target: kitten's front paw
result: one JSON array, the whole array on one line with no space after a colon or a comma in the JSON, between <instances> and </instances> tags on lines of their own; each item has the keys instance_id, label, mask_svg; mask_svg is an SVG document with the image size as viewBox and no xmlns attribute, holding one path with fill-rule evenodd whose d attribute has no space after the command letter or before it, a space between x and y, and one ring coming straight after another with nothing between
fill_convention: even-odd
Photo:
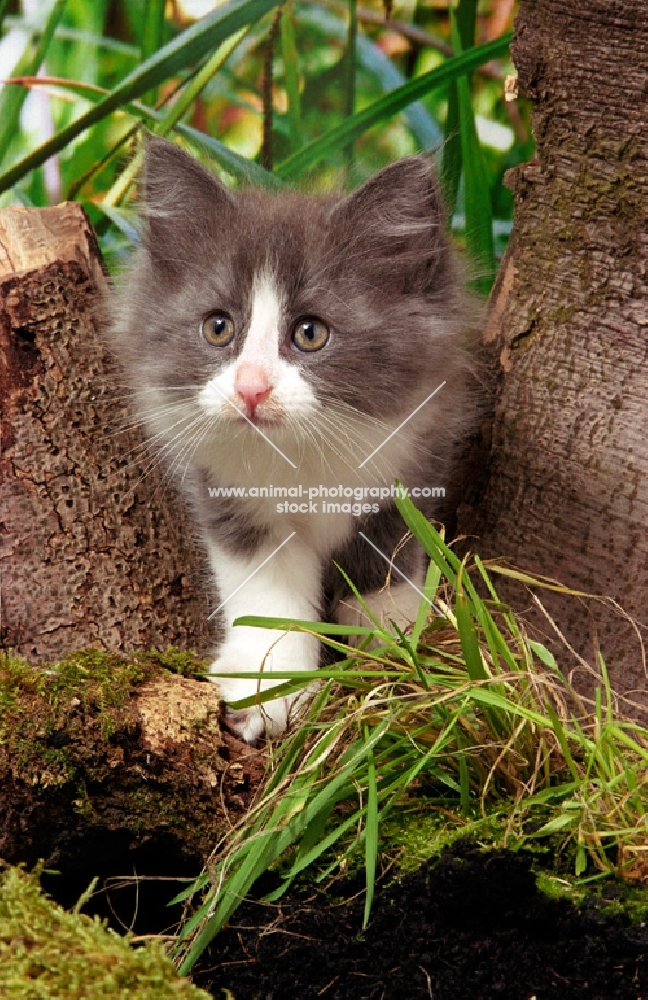
<instances>
[{"instance_id":1,"label":"kitten's front paw","mask_svg":"<svg viewBox=\"0 0 648 1000\"><path fill-rule=\"evenodd\" d=\"M218 684L222 698L227 703L243 700L282 683L283 679L271 680L272 671L316 670L318 665L318 643L312 637L293 633L284 637L270 649L255 649L250 643L243 649L228 643L222 648L219 658L210 666L210 674L223 676L213 676L213 680ZM278 736L288 728L298 716L312 693L312 686L288 696L267 700L260 704L237 710L226 707L226 717L228 726L246 741L253 743L265 733L271 737ZM245 671L259 671L262 665L268 679L239 678L227 675Z\"/></svg>"},{"instance_id":2,"label":"kitten's front paw","mask_svg":"<svg viewBox=\"0 0 648 1000\"><path fill-rule=\"evenodd\" d=\"M264 733L271 737L281 734L287 727L290 714L290 703L292 699L282 698L270 701L258 706L237 710L226 707L225 716L227 727L248 743L256 742Z\"/></svg>"}]
</instances>

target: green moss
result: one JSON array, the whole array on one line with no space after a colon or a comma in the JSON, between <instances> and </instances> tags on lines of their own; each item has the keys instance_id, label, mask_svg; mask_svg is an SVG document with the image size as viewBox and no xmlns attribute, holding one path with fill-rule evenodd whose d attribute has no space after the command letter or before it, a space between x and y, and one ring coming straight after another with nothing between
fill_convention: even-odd
<instances>
[{"instance_id":1,"label":"green moss","mask_svg":"<svg viewBox=\"0 0 648 1000\"><path fill-rule=\"evenodd\" d=\"M632 882L624 881L606 874L602 874L587 878L580 878L566 874L557 874L545 871L537 873L536 879L539 890L551 898L566 899L579 909L594 903L601 912L607 915L623 915L633 924L641 924L648 921L648 893L645 886Z\"/></svg>"},{"instance_id":2,"label":"green moss","mask_svg":"<svg viewBox=\"0 0 648 1000\"><path fill-rule=\"evenodd\" d=\"M10 653L0 654L0 755L4 746L11 760L11 765L28 784L61 784L74 779L74 769L68 744L79 740L89 751L91 743L107 741L119 726L128 725L128 709L134 688L163 669L188 676L205 674L208 664L193 654L172 647L162 652L154 649L146 653L136 653L129 657L90 648L71 653L59 661L35 666ZM64 745L56 746L59 732Z\"/></svg>"},{"instance_id":3,"label":"green moss","mask_svg":"<svg viewBox=\"0 0 648 1000\"><path fill-rule=\"evenodd\" d=\"M66 912L46 897L40 889L37 875L10 868L0 875L0 996L11 1000L113 1000L209 1000L209 995L179 976L159 942L149 941L137 949L98 920L76 912Z\"/></svg>"},{"instance_id":4,"label":"green moss","mask_svg":"<svg viewBox=\"0 0 648 1000\"><path fill-rule=\"evenodd\" d=\"M508 817L506 813L495 810L484 816L476 812L474 816L460 816L448 810L432 806L424 811L411 812L397 810L381 826L381 849L386 854L397 852L396 863L400 871L414 871L424 862L439 855L443 849L460 839L468 838L485 847L501 847L504 842Z\"/></svg>"},{"instance_id":5,"label":"green moss","mask_svg":"<svg viewBox=\"0 0 648 1000\"><path fill-rule=\"evenodd\" d=\"M424 861L439 855L443 849L459 839L468 837L486 849L501 848L505 843L511 850L519 850L537 856L533 866L539 891L552 898L566 899L579 910L593 905L605 915L623 915L633 924L648 923L648 892L645 885L621 879L606 873L579 877L549 870L544 866L555 863L555 858L564 854L561 838L546 837L539 839L524 837L523 841L513 842L506 834L510 819L508 812L498 811L466 821L457 816L454 820L437 809L420 813L396 813L382 825L382 856L395 856L396 866L400 872L416 871Z\"/></svg>"},{"instance_id":6,"label":"green moss","mask_svg":"<svg viewBox=\"0 0 648 1000\"><path fill-rule=\"evenodd\" d=\"M206 675L211 661L201 659L193 652L182 651L174 647L168 647L164 652L153 649L147 654L138 654L138 659L142 662L158 666L177 674L188 677L201 677Z\"/></svg>"}]
</instances>

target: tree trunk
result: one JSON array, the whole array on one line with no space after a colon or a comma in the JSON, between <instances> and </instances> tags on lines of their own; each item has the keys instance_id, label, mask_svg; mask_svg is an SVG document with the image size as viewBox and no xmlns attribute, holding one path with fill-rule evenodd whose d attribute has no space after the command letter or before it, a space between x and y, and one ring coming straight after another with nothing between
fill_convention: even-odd
<instances>
[{"instance_id":1,"label":"tree trunk","mask_svg":"<svg viewBox=\"0 0 648 1000\"><path fill-rule=\"evenodd\" d=\"M80 206L69 204L45 210L7 209L0 214L0 397L2 432L0 499L2 543L0 584L2 644L34 662L58 658L70 651L91 645L116 652L174 644L206 655L211 645L208 593L201 561L187 516L157 466L148 470L144 438L130 410L117 373L98 336L96 314L108 285L92 229Z\"/></svg>"},{"instance_id":2,"label":"tree trunk","mask_svg":"<svg viewBox=\"0 0 648 1000\"><path fill-rule=\"evenodd\" d=\"M610 596L643 625L648 621L648 369L646 365L648 321L647 257L648 155L648 3L644 0L521 0L513 50L521 90L534 102L533 124L537 147L536 160L514 171L511 181L516 203L514 232L490 304L483 345L499 371L487 486L476 510L463 509L460 528L479 537L472 543L482 555L505 558L520 567L555 578L578 590ZM646 689L646 677L636 630L609 605L588 608L582 601L543 591L539 595L577 650L594 663L593 640L597 636L618 690Z\"/></svg>"}]
</instances>

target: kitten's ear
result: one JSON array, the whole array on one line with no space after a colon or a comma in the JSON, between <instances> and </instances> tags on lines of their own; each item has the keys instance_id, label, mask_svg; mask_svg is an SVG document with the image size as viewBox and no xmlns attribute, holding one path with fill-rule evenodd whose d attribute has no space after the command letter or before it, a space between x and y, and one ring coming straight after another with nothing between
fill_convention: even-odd
<instances>
[{"instance_id":1,"label":"kitten's ear","mask_svg":"<svg viewBox=\"0 0 648 1000\"><path fill-rule=\"evenodd\" d=\"M169 141L149 134L144 143L144 167L140 183L140 190L146 227L143 242L154 263L164 263L171 267L174 259L179 261L184 247L190 248L190 241L216 231L228 222L234 211L234 197L215 176L211 174L196 160Z\"/></svg>"},{"instance_id":2,"label":"kitten's ear","mask_svg":"<svg viewBox=\"0 0 648 1000\"><path fill-rule=\"evenodd\" d=\"M445 217L440 189L432 163L426 155L403 158L386 167L338 204L333 211L332 221L346 231L346 242L353 258L360 254L393 282L399 278L406 289L425 288L447 254L447 241L444 233Z\"/></svg>"}]
</instances>

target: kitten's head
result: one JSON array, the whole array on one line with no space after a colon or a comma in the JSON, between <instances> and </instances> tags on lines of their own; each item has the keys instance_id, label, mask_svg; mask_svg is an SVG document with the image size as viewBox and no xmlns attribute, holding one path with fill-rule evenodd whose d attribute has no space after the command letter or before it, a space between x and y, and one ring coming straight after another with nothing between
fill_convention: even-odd
<instances>
[{"instance_id":1,"label":"kitten's head","mask_svg":"<svg viewBox=\"0 0 648 1000\"><path fill-rule=\"evenodd\" d=\"M152 137L147 142L143 186L145 232L134 265L118 297L113 329L118 351L136 382L141 382L143 408L159 415L151 423L173 435L180 408L191 401L193 414L209 418L209 441L235 430L241 441L256 434L253 423L275 436L316 433L319 414L395 426L435 385L459 371L457 339L464 320L463 300L445 233L438 185L428 157L415 155L390 165L347 197L311 196L296 192L270 193L256 189L231 191L176 146Z\"/></svg>"}]
</instances>

